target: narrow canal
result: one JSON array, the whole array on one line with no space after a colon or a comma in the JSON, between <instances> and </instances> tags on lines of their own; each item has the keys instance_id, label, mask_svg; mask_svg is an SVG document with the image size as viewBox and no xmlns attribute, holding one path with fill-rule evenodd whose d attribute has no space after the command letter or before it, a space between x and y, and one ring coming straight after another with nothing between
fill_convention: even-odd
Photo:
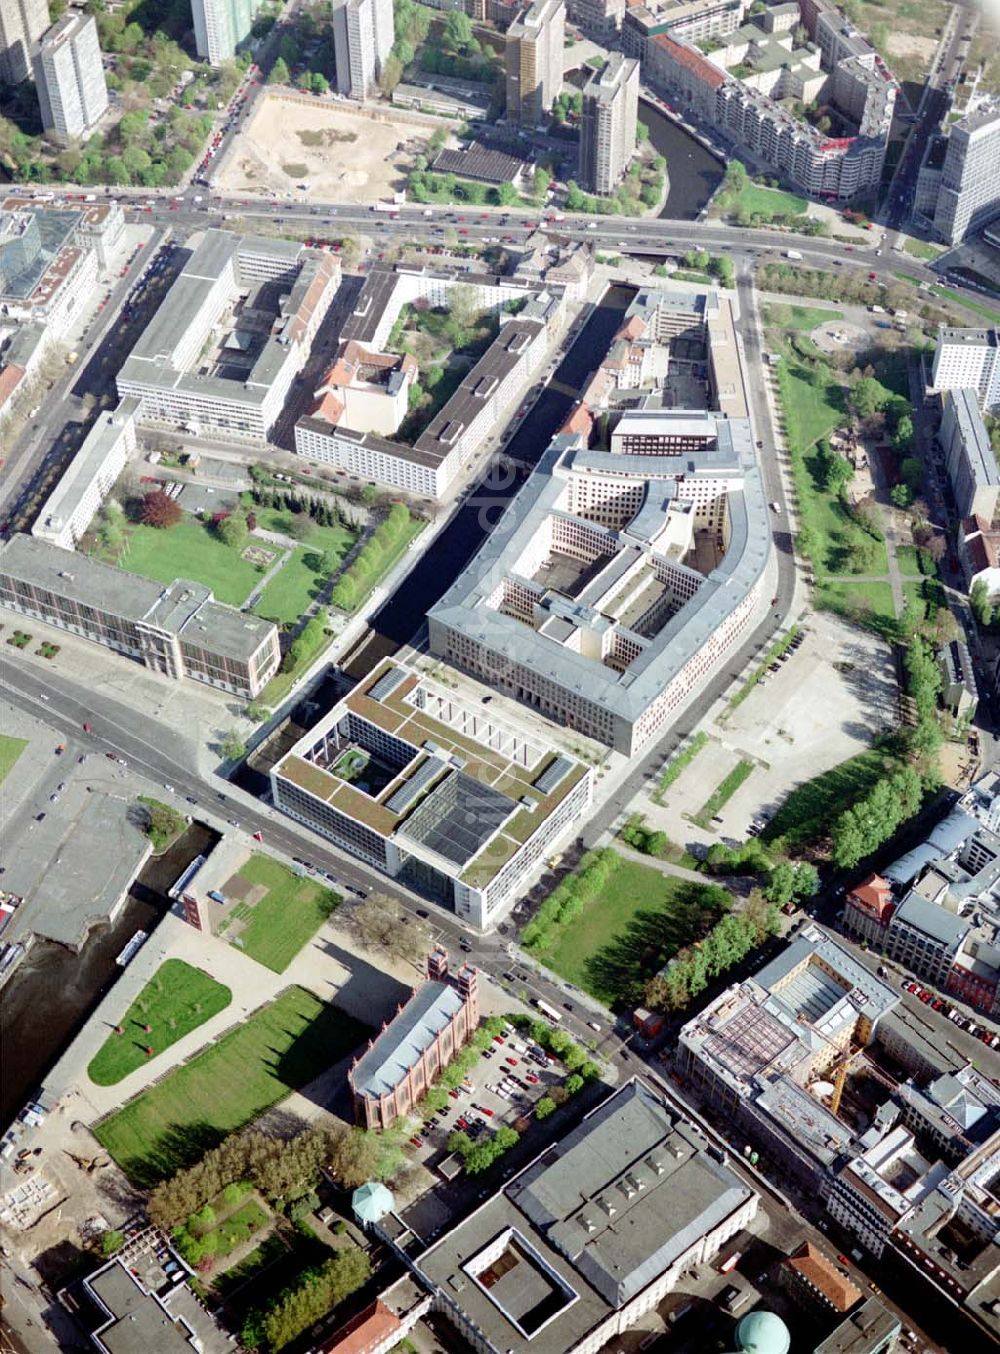
<instances>
[{"instance_id":1,"label":"narrow canal","mask_svg":"<svg viewBox=\"0 0 1000 1354\"><path fill-rule=\"evenodd\" d=\"M647 101L640 102L639 118L649 128L650 142L666 161L669 192L660 218L695 220L708 202L724 174L725 165L688 132Z\"/></svg>"}]
</instances>

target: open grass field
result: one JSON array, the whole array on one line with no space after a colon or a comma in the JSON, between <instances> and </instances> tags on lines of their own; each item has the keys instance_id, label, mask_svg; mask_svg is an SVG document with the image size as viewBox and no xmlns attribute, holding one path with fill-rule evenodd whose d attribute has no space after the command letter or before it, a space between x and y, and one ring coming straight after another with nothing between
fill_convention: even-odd
<instances>
[{"instance_id":1,"label":"open grass field","mask_svg":"<svg viewBox=\"0 0 1000 1354\"><path fill-rule=\"evenodd\" d=\"M895 619L895 612L890 585L886 582L855 582L826 580L819 583L817 590L817 601L819 605L827 605L829 609L841 612L860 603L876 616Z\"/></svg>"},{"instance_id":2,"label":"open grass field","mask_svg":"<svg viewBox=\"0 0 1000 1354\"><path fill-rule=\"evenodd\" d=\"M760 834L762 841L771 842L781 839L789 851L800 848L827 834L837 814L868 792L893 767L890 759L876 749L869 749L793 789Z\"/></svg>"},{"instance_id":3,"label":"open grass field","mask_svg":"<svg viewBox=\"0 0 1000 1354\"><path fill-rule=\"evenodd\" d=\"M111 1033L88 1066L88 1076L96 1085L107 1086L115 1084L137 1068L152 1060L146 1056L146 1047L154 1048L154 1057L228 1006L232 998L231 990L182 960L167 959L137 996L121 1020L122 1035Z\"/></svg>"},{"instance_id":4,"label":"open grass field","mask_svg":"<svg viewBox=\"0 0 1000 1354\"><path fill-rule=\"evenodd\" d=\"M621 857L606 887L586 904L544 957L545 965L615 1009L639 998L644 981L678 950L701 934L717 913L721 890L663 874L656 869Z\"/></svg>"},{"instance_id":5,"label":"open grass field","mask_svg":"<svg viewBox=\"0 0 1000 1354\"><path fill-rule=\"evenodd\" d=\"M838 496L827 490L819 471L813 451L816 442L830 432L843 416L843 390L832 374L818 385L812 380L812 373L788 348L776 340L773 345L782 349L785 357L777 383L796 488L800 524L811 538L809 552L818 580L828 573L848 572L846 561L852 542L864 534L862 528L852 520ZM876 575L885 573L888 567L884 542L879 543L865 572Z\"/></svg>"},{"instance_id":6,"label":"open grass field","mask_svg":"<svg viewBox=\"0 0 1000 1354\"><path fill-rule=\"evenodd\" d=\"M942 246L937 245L914 238L906 238L904 242L904 248L906 252L913 256L926 261L934 261L942 251Z\"/></svg>"},{"instance_id":7,"label":"open grass field","mask_svg":"<svg viewBox=\"0 0 1000 1354\"><path fill-rule=\"evenodd\" d=\"M255 905L239 904L233 913L234 917L244 919L246 924L231 940L242 951L274 972L282 973L302 947L341 902L340 896L308 877L299 877L271 857L259 854L253 856L240 870L241 877L254 884L266 887L269 892Z\"/></svg>"},{"instance_id":8,"label":"open grass field","mask_svg":"<svg viewBox=\"0 0 1000 1354\"><path fill-rule=\"evenodd\" d=\"M312 547L299 547L290 553L280 571L265 588L259 599L252 609L254 613L279 625L297 621L320 594L329 578L314 567L320 557Z\"/></svg>"},{"instance_id":9,"label":"open grass field","mask_svg":"<svg viewBox=\"0 0 1000 1354\"><path fill-rule=\"evenodd\" d=\"M293 1090L304 1085L359 1046L371 1031L348 1014L295 986L253 1014L215 1044L94 1127L95 1136L137 1186L149 1187L199 1158L226 1135L244 1126Z\"/></svg>"},{"instance_id":10,"label":"open grass field","mask_svg":"<svg viewBox=\"0 0 1000 1354\"><path fill-rule=\"evenodd\" d=\"M0 784L14 767L25 748L28 744L28 740L7 735L0 735Z\"/></svg>"},{"instance_id":11,"label":"open grass field","mask_svg":"<svg viewBox=\"0 0 1000 1354\"><path fill-rule=\"evenodd\" d=\"M810 331L825 323L843 320L843 313L837 310L794 305L778 307L772 306L765 307L765 322L774 324L786 330Z\"/></svg>"},{"instance_id":12,"label":"open grass field","mask_svg":"<svg viewBox=\"0 0 1000 1354\"><path fill-rule=\"evenodd\" d=\"M164 529L138 525L129 528L126 546L116 562L124 570L168 584L177 578L187 578L211 588L217 600L237 607L243 604L260 576L254 565L242 559L239 552L224 544L209 527L188 514L177 525Z\"/></svg>"},{"instance_id":13,"label":"open grass field","mask_svg":"<svg viewBox=\"0 0 1000 1354\"><path fill-rule=\"evenodd\" d=\"M317 552L329 552L342 560L357 538L357 532L341 525L329 526L318 524L309 520L308 525L308 534L302 542L307 549ZM241 501L246 510L253 512L260 529L286 535L293 535L298 529L298 521L304 516L283 510L264 507L254 504L250 494L242 494Z\"/></svg>"},{"instance_id":14,"label":"open grass field","mask_svg":"<svg viewBox=\"0 0 1000 1354\"><path fill-rule=\"evenodd\" d=\"M806 213L809 205L807 200L792 194L749 183L733 200L733 210L743 209L750 214L772 217L782 215L801 215Z\"/></svg>"},{"instance_id":15,"label":"open grass field","mask_svg":"<svg viewBox=\"0 0 1000 1354\"><path fill-rule=\"evenodd\" d=\"M921 577L921 572L916 548L909 545L898 545L896 549L896 559L901 574L905 577Z\"/></svg>"}]
</instances>

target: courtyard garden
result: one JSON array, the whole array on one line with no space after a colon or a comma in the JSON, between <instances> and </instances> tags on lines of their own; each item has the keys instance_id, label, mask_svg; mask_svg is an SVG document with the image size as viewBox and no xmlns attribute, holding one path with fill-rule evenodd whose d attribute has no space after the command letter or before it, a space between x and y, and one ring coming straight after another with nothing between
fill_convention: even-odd
<instances>
[{"instance_id":1,"label":"courtyard garden","mask_svg":"<svg viewBox=\"0 0 1000 1354\"><path fill-rule=\"evenodd\" d=\"M232 991L202 971L179 959L167 959L140 992L89 1064L88 1075L94 1084L102 1086L114 1085L227 1007L232 999Z\"/></svg>"},{"instance_id":2,"label":"courtyard garden","mask_svg":"<svg viewBox=\"0 0 1000 1354\"><path fill-rule=\"evenodd\" d=\"M302 988L292 987L252 1014L192 1060L176 1068L129 1103L93 1126L94 1135L135 1184L147 1188L197 1160L228 1134L246 1125L288 1094L311 1081L364 1042L372 1031L360 1022Z\"/></svg>"},{"instance_id":3,"label":"courtyard garden","mask_svg":"<svg viewBox=\"0 0 1000 1354\"><path fill-rule=\"evenodd\" d=\"M276 973L282 973L342 900L340 896L310 877L298 876L270 856L256 853L225 886L224 896L237 898L236 904L219 925L219 933L247 955Z\"/></svg>"}]
</instances>

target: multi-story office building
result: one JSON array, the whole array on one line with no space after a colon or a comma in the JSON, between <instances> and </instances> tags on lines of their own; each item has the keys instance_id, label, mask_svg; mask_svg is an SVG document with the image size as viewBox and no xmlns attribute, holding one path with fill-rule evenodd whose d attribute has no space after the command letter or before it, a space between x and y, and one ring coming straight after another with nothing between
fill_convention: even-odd
<instances>
[{"instance_id":1,"label":"multi-story office building","mask_svg":"<svg viewBox=\"0 0 1000 1354\"><path fill-rule=\"evenodd\" d=\"M954 913L936 901L932 901L916 886L906 896L894 911L886 934L885 951L888 956L927 980L943 986L971 928L970 922ZM929 882L926 876L921 887L928 888Z\"/></svg>"},{"instance_id":2,"label":"multi-story office building","mask_svg":"<svg viewBox=\"0 0 1000 1354\"><path fill-rule=\"evenodd\" d=\"M592 772L585 765L546 746L537 733L527 734L482 705L478 694L462 694L394 661L383 664L306 733L270 772L274 806L361 859L426 895L479 929L492 929L534 879L592 802Z\"/></svg>"},{"instance_id":3,"label":"multi-story office building","mask_svg":"<svg viewBox=\"0 0 1000 1354\"><path fill-rule=\"evenodd\" d=\"M956 244L1000 215L1000 175L997 168L1000 163L1000 103L993 102L966 115L950 128L933 218L936 231L950 244Z\"/></svg>"},{"instance_id":4,"label":"multi-story office building","mask_svg":"<svg viewBox=\"0 0 1000 1354\"><path fill-rule=\"evenodd\" d=\"M33 52L42 35L50 24L50 20L47 0L5 0L0 6L0 84L15 85L28 78L31 72L31 63Z\"/></svg>"},{"instance_id":5,"label":"multi-story office building","mask_svg":"<svg viewBox=\"0 0 1000 1354\"><path fill-rule=\"evenodd\" d=\"M583 1120L412 1262L423 1285L432 1291L434 1304L479 1354L500 1351L515 1354L591 1354L604 1347L618 1348L624 1333L674 1289L685 1271L709 1264L756 1215L760 1198L729 1166L696 1125L685 1120L647 1083L633 1079L620 1088ZM738 1348L787 1352L788 1341L766 1340L763 1327L784 1329L776 1316L758 1313L747 1319L756 1326L759 1341L738 1341Z\"/></svg>"},{"instance_id":6,"label":"multi-story office building","mask_svg":"<svg viewBox=\"0 0 1000 1354\"><path fill-rule=\"evenodd\" d=\"M240 44L249 36L254 18L263 0L191 0L197 54L215 67L233 58Z\"/></svg>"},{"instance_id":7,"label":"multi-story office building","mask_svg":"<svg viewBox=\"0 0 1000 1354\"><path fill-rule=\"evenodd\" d=\"M355 1121L367 1129L385 1130L410 1113L477 1029L479 1021L478 970L465 963L453 976L449 971L447 951L438 944L428 957L426 979L351 1067L347 1077L354 1097Z\"/></svg>"},{"instance_id":8,"label":"multi-story office building","mask_svg":"<svg viewBox=\"0 0 1000 1354\"><path fill-rule=\"evenodd\" d=\"M211 429L218 435L240 441L264 441L281 410L290 385L308 357L311 343L339 284L340 267L335 255L283 240L244 236L210 229L187 263L116 376L119 395L140 399L138 422ZM282 284L276 299L273 282Z\"/></svg>"},{"instance_id":9,"label":"multi-story office building","mask_svg":"<svg viewBox=\"0 0 1000 1354\"><path fill-rule=\"evenodd\" d=\"M964 518L975 515L991 523L997 515L998 497L1000 493L1000 471L979 409L977 392L974 388L961 387L943 391L939 439L945 453L946 464L959 515Z\"/></svg>"},{"instance_id":10,"label":"multi-story office building","mask_svg":"<svg viewBox=\"0 0 1000 1354\"><path fill-rule=\"evenodd\" d=\"M625 0L568 0L568 15L571 21L589 33L605 36L616 33L621 29L626 7Z\"/></svg>"},{"instance_id":11,"label":"multi-story office building","mask_svg":"<svg viewBox=\"0 0 1000 1354\"><path fill-rule=\"evenodd\" d=\"M66 13L45 34L33 59L35 78L43 126L47 132L62 140L82 139L92 132L108 107L108 96L95 17L75 11Z\"/></svg>"},{"instance_id":12,"label":"multi-story office building","mask_svg":"<svg viewBox=\"0 0 1000 1354\"><path fill-rule=\"evenodd\" d=\"M272 623L216 602L209 588L180 578L167 586L117 569L84 554L71 554L53 543L28 535L14 535L0 549L0 603L15 611L107 647L162 674L178 679L188 677L249 700L257 696L277 669L280 659L277 629Z\"/></svg>"},{"instance_id":13,"label":"multi-story office building","mask_svg":"<svg viewBox=\"0 0 1000 1354\"><path fill-rule=\"evenodd\" d=\"M565 33L566 0L535 0L507 30L505 54L506 74L506 115L509 121L526 126L539 126L562 88Z\"/></svg>"},{"instance_id":14,"label":"multi-story office building","mask_svg":"<svg viewBox=\"0 0 1000 1354\"><path fill-rule=\"evenodd\" d=\"M550 717L631 755L665 728L759 614L771 547L770 529L729 303L643 291L635 300L591 388L632 385L649 345L675 330L708 337L710 387L720 411L643 408L624 412L614 430L610 452L588 447L590 387L585 394L579 427L573 419L557 435L494 533L428 616L431 651Z\"/></svg>"},{"instance_id":15,"label":"multi-story office building","mask_svg":"<svg viewBox=\"0 0 1000 1354\"><path fill-rule=\"evenodd\" d=\"M295 425L295 447L299 456L420 496L439 499L543 364L551 341L564 312L562 298L527 280L416 269L379 269L370 274L353 312L343 326L341 355L317 391L313 409ZM404 305L419 300L435 306L447 305L449 293L457 286L472 290L481 308L501 312L500 333L412 446L390 438L406 408L406 393L416 372L412 358L379 352ZM514 300L526 302L516 316L501 313L503 305ZM356 376L361 355L366 379L359 384Z\"/></svg>"},{"instance_id":16,"label":"multi-story office building","mask_svg":"<svg viewBox=\"0 0 1000 1354\"><path fill-rule=\"evenodd\" d=\"M336 85L339 92L355 99L364 99L373 87L391 50L394 39L394 24L391 0L335 0L332 14L335 52Z\"/></svg>"},{"instance_id":17,"label":"multi-story office building","mask_svg":"<svg viewBox=\"0 0 1000 1354\"><path fill-rule=\"evenodd\" d=\"M102 412L41 510L31 533L69 551L75 549L101 504L114 485L136 445L135 417L138 401L126 399L113 411Z\"/></svg>"},{"instance_id":18,"label":"multi-story office building","mask_svg":"<svg viewBox=\"0 0 1000 1354\"><path fill-rule=\"evenodd\" d=\"M931 374L931 387L937 391L954 391L960 389L969 389L975 391L980 410L985 413L1000 405L1000 330L990 329L956 328L941 326Z\"/></svg>"},{"instance_id":19,"label":"multi-story office building","mask_svg":"<svg viewBox=\"0 0 1000 1354\"><path fill-rule=\"evenodd\" d=\"M606 196L615 191L635 151L639 85L639 61L613 52L601 70L595 72L584 87L580 147L580 183L587 191Z\"/></svg>"}]
</instances>

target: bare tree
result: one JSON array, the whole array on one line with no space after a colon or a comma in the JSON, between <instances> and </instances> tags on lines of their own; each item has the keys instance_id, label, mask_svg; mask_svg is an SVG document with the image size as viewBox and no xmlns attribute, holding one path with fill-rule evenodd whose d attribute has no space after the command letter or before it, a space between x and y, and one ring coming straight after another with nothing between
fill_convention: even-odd
<instances>
[{"instance_id":1,"label":"bare tree","mask_svg":"<svg viewBox=\"0 0 1000 1354\"><path fill-rule=\"evenodd\" d=\"M352 911L352 921L360 937L369 948L383 951L391 957L420 966L430 944L430 937L425 928L408 917L396 901L383 894L372 893Z\"/></svg>"}]
</instances>

